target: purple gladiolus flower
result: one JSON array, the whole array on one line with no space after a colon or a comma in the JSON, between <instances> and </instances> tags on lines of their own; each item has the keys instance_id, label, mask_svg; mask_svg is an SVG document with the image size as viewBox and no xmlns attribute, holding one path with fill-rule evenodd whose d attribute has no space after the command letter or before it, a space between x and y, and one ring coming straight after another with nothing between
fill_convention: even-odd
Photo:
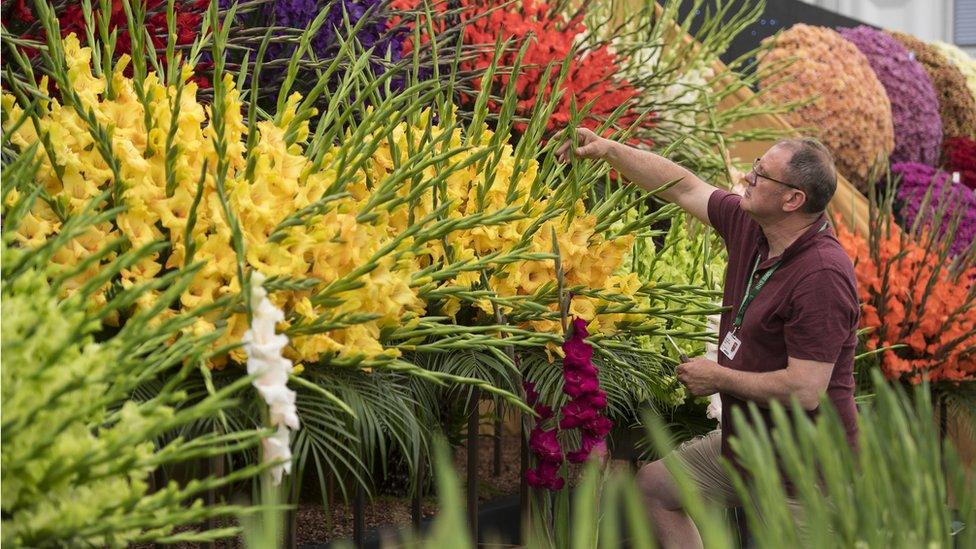
<instances>
[{"instance_id":1,"label":"purple gladiolus flower","mask_svg":"<svg viewBox=\"0 0 976 549\"><path fill-rule=\"evenodd\" d=\"M373 48L371 68L375 75L382 74L387 69L384 60L388 58L390 63L396 63L401 59L404 30L388 30L388 14L381 0L340 0L329 3L321 3L316 0L274 0L263 9L264 23L301 30L309 26L324 6L328 6L324 21L318 31L311 39L310 48L319 60L334 59L340 48L340 36L345 40L350 39L349 31L361 21L366 19L354 35L363 49ZM289 58L295 50L295 44L272 41L268 48L265 61ZM266 67L263 73L262 84L267 85L280 81L285 73L284 67ZM403 82L402 76L391 80L392 87L399 89ZM342 75L336 75L334 79L339 80Z\"/></svg>"}]
</instances>

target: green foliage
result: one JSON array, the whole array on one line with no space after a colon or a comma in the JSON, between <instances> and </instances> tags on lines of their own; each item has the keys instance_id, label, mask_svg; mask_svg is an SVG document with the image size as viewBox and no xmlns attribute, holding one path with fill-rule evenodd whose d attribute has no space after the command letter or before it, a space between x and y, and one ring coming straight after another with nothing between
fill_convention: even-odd
<instances>
[{"instance_id":1,"label":"green foliage","mask_svg":"<svg viewBox=\"0 0 976 549\"><path fill-rule=\"evenodd\" d=\"M939 440L927 388L919 387L911 394L876 377L877 397L860 415L860 454L854 454L847 445L840 419L833 413L824 413L814 422L801 412L795 422L788 419L784 407L774 403L775 432L749 421L740 412L733 416L739 427L739 437L732 441L749 477L733 473L737 493L745 505L747 526L757 548L807 547L861 547L865 548L976 547L976 480L967 477L951 442ZM551 539L569 539L573 548L618 547L652 548L657 546L632 474L624 470L604 471L591 461L574 491L568 511L551 511L564 519L554 523L562 532L538 532L530 536L527 547L553 547ZM738 545L725 515L704 500L680 464L668 458L685 509L697 524L706 547L734 547ZM469 542L461 513L455 511L437 517L439 537L419 546L458 546ZM777 456L783 459L787 476L796 486L806 517L802 529L797 528L789 513L779 471L771 465ZM658 418L648 417L649 432L662 453L670 449L669 435ZM439 477L444 483L446 467L439 466ZM444 539L445 530L453 535Z\"/></svg>"},{"instance_id":2,"label":"green foliage","mask_svg":"<svg viewBox=\"0 0 976 549\"><path fill-rule=\"evenodd\" d=\"M154 442L165 434L236 405L233 395L250 383L247 377L219 392L177 410L173 407L186 397L174 387L197 362L206 358L217 334L189 335L183 332L201 311L188 312L160 322L138 317L118 331L100 332L102 310L91 310L82 294L63 299L63 279L45 261L44 254L64 244L64 239L54 239L35 251L9 247L9 233L5 231L2 245L2 366L0 458L2 465L2 542L11 546L122 546L139 541L207 540L234 534L235 528L173 535L174 527L247 511L243 507L227 505L204 507L200 498L208 490L259 474L261 466L243 467L224 479L207 477L151 488L150 477L163 466L184 463L222 453L232 454L257 446L261 431L243 430L185 440L177 438L158 446ZM16 175L16 182L4 177L4 198L12 187L31 188L33 172L24 155L5 165L5 176ZM172 300L185 285L194 268L175 272L156 285ZM162 376L172 379L145 401L131 400L132 393L146 380ZM147 287L117 288L105 309L131 304ZM147 250L125 251L108 265L106 279ZM82 232L100 216L78 215L65 223ZM4 217L23 208L30 194L4 209Z\"/></svg>"}]
</instances>

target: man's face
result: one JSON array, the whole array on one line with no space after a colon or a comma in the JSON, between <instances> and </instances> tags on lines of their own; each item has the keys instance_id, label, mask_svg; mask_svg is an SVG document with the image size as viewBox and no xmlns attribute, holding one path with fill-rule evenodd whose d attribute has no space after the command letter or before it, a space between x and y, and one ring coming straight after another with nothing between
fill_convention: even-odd
<instances>
[{"instance_id":1,"label":"man's face","mask_svg":"<svg viewBox=\"0 0 976 549\"><path fill-rule=\"evenodd\" d=\"M745 175L742 182L743 193L740 207L755 218L760 219L780 216L794 210L800 191L794 188L786 175L788 163L793 153L788 149L780 146L774 146L755 162L752 170Z\"/></svg>"}]
</instances>

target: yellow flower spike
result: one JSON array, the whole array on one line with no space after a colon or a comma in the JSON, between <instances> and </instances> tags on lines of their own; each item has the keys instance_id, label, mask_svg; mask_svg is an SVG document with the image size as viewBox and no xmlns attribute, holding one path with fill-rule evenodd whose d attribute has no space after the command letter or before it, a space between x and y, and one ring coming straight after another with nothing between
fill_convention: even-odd
<instances>
[{"instance_id":1,"label":"yellow flower spike","mask_svg":"<svg viewBox=\"0 0 976 549\"><path fill-rule=\"evenodd\" d=\"M190 309L212 303L217 299L219 290L222 285L221 281L215 278L201 276L197 275L186 291L180 297L181 304L186 308Z\"/></svg>"},{"instance_id":2,"label":"yellow flower spike","mask_svg":"<svg viewBox=\"0 0 976 549\"><path fill-rule=\"evenodd\" d=\"M105 81L92 75L91 69L91 47L82 47L74 32L63 39L64 53L68 76L72 85L86 107L93 106L98 103L99 97L105 90Z\"/></svg>"},{"instance_id":3,"label":"yellow flower spike","mask_svg":"<svg viewBox=\"0 0 976 549\"><path fill-rule=\"evenodd\" d=\"M24 247L37 247L41 245L52 235L56 233L60 230L60 224L57 220L45 219L44 215L40 215L35 211L28 212L22 220L17 229L15 236L16 240Z\"/></svg>"},{"instance_id":4,"label":"yellow flower spike","mask_svg":"<svg viewBox=\"0 0 976 549\"><path fill-rule=\"evenodd\" d=\"M580 317L589 321L597 317L596 310L597 303L591 298L584 296L576 296L571 300L569 309L572 316Z\"/></svg>"},{"instance_id":5,"label":"yellow flower spike","mask_svg":"<svg viewBox=\"0 0 976 549\"><path fill-rule=\"evenodd\" d=\"M150 280L158 275L162 271L162 266L156 260L159 254L154 255L143 259L128 269L123 269L120 274L122 278L121 281L122 286L128 288L135 284Z\"/></svg>"},{"instance_id":6,"label":"yellow flower spike","mask_svg":"<svg viewBox=\"0 0 976 549\"><path fill-rule=\"evenodd\" d=\"M264 272L297 278L316 277L324 286L344 277L367 262L410 223L433 211L435 189L419 195L412 212L406 203L390 210L382 205L368 224L356 221L375 185L381 185L396 165L410 165L407 151L419 149L433 110L422 113L415 128L399 123L390 135L373 135L382 144L343 190L352 196L330 203L328 211L284 231L283 238L270 245L267 240L275 226L288 215L320 199L338 177L333 162L344 145L340 144L327 151L321 167L314 172L302 145L308 137L308 122L298 125L295 143L284 143L285 129L294 122L301 95L290 96L277 124L259 121L257 147L245 152L245 123L241 101L229 74L224 104L230 168L226 182L230 205L243 230L247 264ZM182 240L204 159L210 162L191 240L196 244L195 259L204 265L179 303L186 309L239 291L236 256L230 241L230 231L214 185L214 129L207 123L207 109L197 101L190 67L184 66L181 73L186 82L177 119L171 120L175 86L164 87L152 73L145 81L153 130L145 132L142 106L135 99L132 83L117 71L112 75L119 95L111 101L94 92L96 117L117 129L112 142L129 186L124 195L130 209L118 219L119 231L137 244L168 233L172 249L165 268L181 267L187 254ZM526 218L492 226L455 231L441 240L420 244L406 240L357 281L364 286L338 294L339 306L313 306L310 292L277 292L274 298L288 313L308 318L349 313L376 313L378 320L325 333L294 337L288 352L296 363L307 364L330 358L397 356L396 349L385 349L379 340L381 327L416 324L427 306L410 285L415 272L445 260L445 243L452 248L452 261L507 250L517 243L547 202L526 199L539 165L531 160L515 182L515 202ZM92 146L83 122L72 109L53 103L42 115L42 123L57 139L54 154L70 174L63 190L42 155L39 181L78 200L107 188L113 176ZM555 226L561 239L569 239L563 249L564 268L598 289L617 265L588 267L585 247L573 248L571 235L601 250L602 239L592 233L596 221L585 215L580 202L573 226L551 221L531 243L531 251L550 253L549 226ZM448 167L445 199L451 202L448 219L482 211L476 194L486 175L472 165L459 170L456 166L480 150L476 147L425 171L425 179ZM524 295L555 278L552 260L497 266L488 285L501 296ZM511 206L507 188L515 166L512 147L502 147L494 178L490 180L483 209L488 212ZM61 227L37 206L17 239L34 243L56 232ZM171 124L176 124L175 187L167 198L165 154L143 159L146 146L162 152ZM124 284L158 275L163 266L148 260L123 272ZM75 239L57 259L69 267L89 253L90 239ZM467 271L443 284L469 286L481 283L481 272ZM435 147L439 152L466 145L464 131L453 127L449 141ZM78 74L90 73L90 51L72 50ZM38 141L28 124L12 138L18 146ZM533 328L557 334L561 329L557 319L536 322ZM256 160L253 181L243 179L245 153ZM232 316L229 342L245 328L241 315ZM455 314L462 303L446 299L441 314ZM401 198L412 192L412 181L393 190ZM492 312L490 300L471 304L488 314ZM199 329L210 329L221 313L214 312ZM616 323L624 315L606 315L600 322ZM630 291L630 282L616 281L618 292ZM387 139L393 139L400 157L394 159ZM427 135L442 136L444 129L434 126ZM492 137L486 126L480 151Z\"/></svg>"},{"instance_id":7,"label":"yellow flower spike","mask_svg":"<svg viewBox=\"0 0 976 549\"><path fill-rule=\"evenodd\" d=\"M456 320L456 314L460 311L461 303L457 298L449 297L445 298L441 306L440 313L451 318L452 320Z\"/></svg>"}]
</instances>

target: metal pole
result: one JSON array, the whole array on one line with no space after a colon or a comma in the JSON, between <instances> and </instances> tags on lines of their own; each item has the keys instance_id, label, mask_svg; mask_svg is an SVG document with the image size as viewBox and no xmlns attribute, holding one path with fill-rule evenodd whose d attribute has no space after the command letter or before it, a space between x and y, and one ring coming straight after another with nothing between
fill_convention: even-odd
<instances>
[{"instance_id":1,"label":"metal pole","mask_svg":"<svg viewBox=\"0 0 976 549\"><path fill-rule=\"evenodd\" d=\"M478 534L478 491L479 447L479 414L478 405L480 398L480 389L474 388L471 392L469 403L469 411L467 431L467 508L469 524L473 541L477 544Z\"/></svg>"},{"instance_id":2,"label":"metal pole","mask_svg":"<svg viewBox=\"0 0 976 549\"><path fill-rule=\"evenodd\" d=\"M204 461L205 475L208 477L212 475L217 478L222 478L224 475L224 465L223 460L224 456L214 456ZM208 507L212 507L216 506L219 500L218 488L210 488L207 492L206 499ZM206 522L206 526L208 530L215 530L218 526L215 517L209 517ZM209 542L204 545L211 549L215 546L214 542Z\"/></svg>"},{"instance_id":3,"label":"metal pole","mask_svg":"<svg viewBox=\"0 0 976 549\"><path fill-rule=\"evenodd\" d=\"M285 525L286 529L285 536L285 542L287 547L294 548L298 547L297 540L297 531L298 515L300 504L299 498L301 485L300 480L301 473L296 472L294 475L289 475L290 489L289 491L290 495L288 505L294 504L294 509L289 509Z\"/></svg>"},{"instance_id":4,"label":"metal pole","mask_svg":"<svg viewBox=\"0 0 976 549\"><path fill-rule=\"evenodd\" d=\"M497 477L501 473L502 455L502 440L503 420L504 410L502 401L498 400L495 407L494 437L493 460L493 475Z\"/></svg>"},{"instance_id":5,"label":"metal pole","mask_svg":"<svg viewBox=\"0 0 976 549\"><path fill-rule=\"evenodd\" d=\"M526 480L526 472L529 467L529 450L527 437L528 437L526 426L526 416L524 412L519 411L520 419L520 465L519 469L520 521L520 537L523 544L527 542L531 516L530 497L529 487Z\"/></svg>"},{"instance_id":6,"label":"metal pole","mask_svg":"<svg viewBox=\"0 0 976 549\"><path fill-rule=\"evenodd\" d=\"M415 529L419 529L420 523L422 519L422 499L424 483L425 469L425 465L422 457L418 454L417 463L417 472L416 479L417 485L411 500L411 512L412 522Z\"/></svg>"},{"instance_id":7,"label":"metal pole","mask_svg":"<svg viewBox=\"0 0 976 549\"><path fill-rule=\"evenodd\" d=\"M362 548L364 545L364 532L365 528L364 519L364 492L362 486L357 485L354 498L353 507L353 543L356 548Z\"/></svg>"}]
</instances>

